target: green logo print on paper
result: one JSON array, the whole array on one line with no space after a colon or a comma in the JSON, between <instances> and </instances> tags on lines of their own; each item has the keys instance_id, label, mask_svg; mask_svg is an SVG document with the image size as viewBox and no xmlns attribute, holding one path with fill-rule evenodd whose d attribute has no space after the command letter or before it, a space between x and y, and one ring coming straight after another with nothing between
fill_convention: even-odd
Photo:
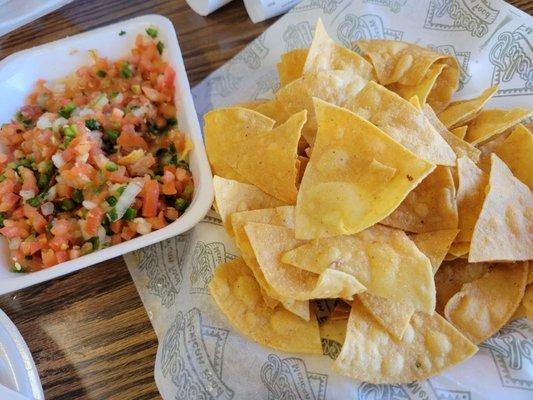
<instances>
[{"instance_id":1,"label":"green logo print on paper","mask_svg":"<svg viewBox=\"0 0 533 400\"><path fill-rule=\"evenodd\" d=\"M499 374L502 386L533 391L533 384L530 371L533 367L533 331L526 319L521 319L510 322L498 333L479 346L489 350L492 356Z\"/></svg>"},{"instance_id":2,"label":"green logo print on paper","mask_svg":"<svg viewBox=\"0 0 533 400\"><path fill-rule=\"evenodd\" d=\"M268 400L293 399L302 399L325 400L327 387L328 376L324 374L320 374L307 371L305 363L302 359L293 357L281 359L278 355L270 354L261 368L260 374L262 382L268 390Z\"/></svg>"},{"instance_id":3,"label":"green logo print on paper","mask_svg":"<svg viewBox=\"0 0 533 400\"><path fill-rule=\"evenodd\" d=\"M353 42L359 40L378 39L401 40L403 36L403 32L398 30L390 29L384 26L383 21L378 15L368 14L358 16L354 14L347 14L337 28L337 35L340 41L347 47L353 50L357 50L353 44Z\"/></svg>"},{"instance_id":4,"label":"green logo print on paper","mask_svg":"<svg viewBox=\"0 0 533 400\"><path fill-rule=\"evenodd\" d=\"M505 96L528 95L533 94L533 29L522 25L512 32L506 31L499 34L495 43L491 48L489 55L489 61L494 67L492 78L492 85L499 85L499 89L497 95L501 97Z\"/></svg>"},{"instance_id":5,"label":"green logo print on paper","mask_svg":"<svg viewBox=\"0 0 533 400\"><path fill-rule=\"evenodd\" d=\"M369 3L388 7L392 12L397 13L401 10L402 7L406 4L407 0L363 0L364 3Z\"/></svg>"},{"instance_id":6,"label":"green logo print on paper","mask_svg":"<svg viewBox=\"0 0 533 400\"><path fill-rule=\"evenodd\" d=\"M218 265L229 261L235 258L236 256L226 252L225 245L221 242L206 243L202 241L198 241L195 245L192 260L192 271L190 275L191 293L196 293L209 294L208 285L212 278L213 272Z\"/></svg>"},{"instance_id":7,"label":"green logo print on paper","mask_svg":"<svg viewBox=\"0 0 533 400\"><path fill-rule=\"evenodd\" d=\"M160 364L164 378L171 380L177 389L176 399L205 400L231 400L234 396L234 392L222 381L224 350L229 331L224 329L203 325L201 312L195 307L185 313L179 312L174 321L166 333L161 345Z\"/></svg>"},{"instance_id":8,"label":"green logo print on paper","mask_svg":"<svg viewBox=\"0 0 533 400\"><path fill-rule=\"evenodd\" d=\"M489 27L497 18L499 11L493 8L488 0L431 0L428 9L424 26L426 29L446 31L468 31L472 36L479 37L485 36L489 32Z\"/></svg>"},{"instance_id":9,"label":"green logo print on paper","mask_svg":"<svg viewBox=\"0 0 533 400\"><path fill-rule=\"evenodd\" d=\"M147 287L150 293L160 298L162 305L168 308L174 304L176 297L181 289L183 278L180 266L183 264L183 257L187 249L188 241L188 234L183 234L155 244L136 252L139 257L139 270L145 273L148 278Z\"/></svg>"}]
</instances>

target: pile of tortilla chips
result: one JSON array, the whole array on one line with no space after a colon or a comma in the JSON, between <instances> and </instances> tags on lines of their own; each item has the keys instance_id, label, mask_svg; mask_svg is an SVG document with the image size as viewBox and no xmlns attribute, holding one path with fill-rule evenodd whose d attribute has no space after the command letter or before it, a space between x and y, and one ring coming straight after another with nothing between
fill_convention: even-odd
<instances>
[{"instance_id":1,"label":"pile of tortilla chips","mask_svg":"<svg viewBox=\"0 0 533 400\"><path fill-rule=\"evenodd\" d=\"M459 66L454 58L408 43L382 40L357 42L361 54L333 42L319 20L311 47L284 53L278 66L281 85L273 100L257 101L211 111L205 117L205 142L214 177L216 207L242 256L217 268L209 288L215 302L239 332L260 344L283 351L321 354L335 342L338 349L332 369L353 378L374 383L403 383L431 377L471 357L477 350L476 345L497 332L508 321L526 314L533 318L533 275L528 260L533 259L532 132L520 122L533 114L529 109L504 110L483 108L497 88L489 88L472 100L450 101L458 86Z\"/></svg>"}]
</instances>

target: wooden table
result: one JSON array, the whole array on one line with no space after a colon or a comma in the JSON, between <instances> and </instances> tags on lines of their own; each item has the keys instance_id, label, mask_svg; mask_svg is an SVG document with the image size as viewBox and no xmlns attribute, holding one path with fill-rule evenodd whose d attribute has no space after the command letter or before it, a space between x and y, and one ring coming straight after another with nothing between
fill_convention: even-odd
<instances>
[{"instance_id":1,"label":"wooden table","mask_svg":"<svg viewBox=\"0 0 533 400\"><path fill-rule=\"evenodd\" d=\"M36 362L47 399L160 399L153 377L157 340L146 313L122 258L116 258L61 278L8 295L0 296L0 306L15 323L26 340ZM63 8L9 34L0 38L0 59L20 50L139 15L154 13L164 15L171 19L178 33L190 82L194 85L234 55L269 26L274 20L253 25L250 21L241 2L236 0L207 18L198 16L181 0L76 0ZM510 2L533 15L533 0L516 0Z\"/></svg>"}]
</instances>

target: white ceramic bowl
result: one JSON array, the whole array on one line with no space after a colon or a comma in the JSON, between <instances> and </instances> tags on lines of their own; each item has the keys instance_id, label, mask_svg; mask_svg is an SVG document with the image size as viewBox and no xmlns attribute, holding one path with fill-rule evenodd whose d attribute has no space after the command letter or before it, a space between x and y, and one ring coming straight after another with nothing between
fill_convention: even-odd
<instances>
[{"instance_id":1,"label":"white ceramic bowl","mask_svg":"<svg viewBox=\"0 0 533 400\"><path fill-rule=\"evenodd\" d=\"M187 210L178 220L159 230L40 271L26 274L13 273L9 271L11 264L7 242L3 237L0 241L0 294L4 294L58 277L111 258L116 257L187 231L203 218L210 207L213 199L212 178L190 89L179 45L173 25L167 18L156 15L147 15L118 23L19 52L0 61L0 124L10 121L33 88L37 79L58 79L91 62L87 51L94 49L101 55L112 60L127 56L134 45L136 36L150 26L158 26L159 38L165 45L164 57L176 71L176 88L175 101L178 111L179 127L188 135L194 146L190 156L190 166L195 183L195 191L193 199ZM119 31L126 31L121 37Z\"/></svg>"}]
</instances>

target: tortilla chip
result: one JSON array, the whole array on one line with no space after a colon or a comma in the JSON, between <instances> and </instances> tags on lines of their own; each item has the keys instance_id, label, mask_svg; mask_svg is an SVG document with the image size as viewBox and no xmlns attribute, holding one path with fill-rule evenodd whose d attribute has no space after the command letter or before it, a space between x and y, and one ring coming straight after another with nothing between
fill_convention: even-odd
<instances>
[{"instance_id":1,"label":"tortilla chip","mask_svg":"<svg viewBox=\"0 0 533 400\"><path fill-rule=\"evenodd\" d=\"M427 256L431 263L433 272L435 274L443 261L450 248L454 239L459 231L458 229L448 229L410 235L409 237L415 244L421 252Z\"/></svg>"},{"instance_id":2,"label":"tortilla chip","mask_svg":"<svg viewBox=\"0 0 533 400\"><path fill-rule=\"evenodd\" d=\"M297 180L297 187L300 184L302 179L305 172L305 170L309 161L309 157L299 156L298 155L297 162L298 175Z\"/></svg>"},{"instance_id":3,"label":"tortilla chip","mask_svg":"<svg viewBox=\"0 0 533 400\"><path fill-rule=\"evenodd\" d=\"M361 49L364 54L370 58L377 74L379 82L383 85L387 85L396 82L405 85L417 85L427 74L431 66L438 60L449 57L447 56L419 46L414 44L390 40L359 40L354 43Z\"/></svg>"},{"instance_id":4,"label":"tortilla chip","mask_svg":"<svg viewBox=\"0 0 533 400\"><path fill-rule=\"evenodd\" d=\"M496 155L492 154L488 190L478 219L473 232L469 255L469 262L492 261L517 261L533 259L533 214L533 196L529 188L523 183L512 175L511 171Z\"/></svg>"},{"instance_id":5,"label":"tortilla chip","mask_svg":"<svg viewBox=\"0 0 533 400\"><path fill-rule=\"evenodd\" d=\"M441 166L437 166L435 170L430 174L415 188L411 191L395 211L386 218L379 222L380 223L407 231L418 233L429 232L441 229L455 229L458 225L458 219L457 206L455 200L455 188L451 172L448 167Z\"/></svg>"},{"instance_id":6,"label":"tortilla chip","mask_svg":"<svg viewBox=\"0 0 533 400\"><path fill-rule=\"evenodd\" d=\"M468 254L468 253L470 249L470 242L455 242L457 243L453 243L448 252L456 257L461 257Z\"/></svg>"},{"instance_id":7,"label":"tortilla chip","mask_svg":"<svg viewBox=\"0 0 533 400\"><path fill-rule=\"evenodd\" d=\"M387 86L387 88L398 94L405 99L409 100L412 96L417 96L422 104L426 103L429 94L442 70L445 68L445 64L432 64L423 79L418 84L411 86L394 83Z\"/></svg>"},{"instance_id":8,"label":"tortilla chip","mask_svg":"<svg viewBox=\"0 0 533 400\"><path fill-rule=\"evenodd\" d=\"M365 85L367 81L359 76L347 71L323 71L313 74L307 74L284 87L279 90L276 94L278 101L283 104L287 113L292 114L296 113L302 110L307 110L308 114L308 120L302 133L308 143L312 146L315 140L317 125L313 100L313 96L336 105L343 106L361 90Z\"/></svg>"},{"instance_id":9,"label":"tortilla chip","mask_svg":"<svg viewBox=\"0 0 533 400\"><path fill-rule=\"evenodd\" d=\"M429 162L442 165L455 165L456 156L451 148L427 120L421 111L395 93L374 82L370 81L356 96L346 103L347 108L378 127L396 141L423 159Z\"/></svg>"},{"instance_id":10,"label":"tortilla chip","mask_svg":"<svg viewBox=\"0 0 533 400\"><path fill-rule=\"evenodd\" d=\"M459 138L459 139L464 140L465 135L468 128L468 126L464 125L466 126L461 126L451 129L450 132L452 133Z\"/></svg>"},{"instance_id":11,"label":"tortilla chip","mask_svg":"<svg viewBox=\"0 0 533 400\"><path fill-rule=\"evenodd\" d=\"M476 344L485 340L494 334L507 323L518 307L524 294L528 270L527 263L515 263L511 264L501 264L491 265L487 273L477 280L463 285L460 291L453 295L447 303L444 310L445 317L470 340Z\"/></svg>"},{"instance_id":12,"label":"tortilla chip","mask_svg":"<svg viewBox=\"0 0 533 400\"><path fill-rule=\"evenodd\" d=\"M234 236L230 218L231 214L238 212L266 208L276 207L284 205L284 203L265 193L255 186L220 177L215 175L213 181L216 206L218 212L224 224L226 230L230 236Z\"/></svg>"},{"instance_id":13,"label":"tortilla chip","mask_svg":"<svg viewBox=\"0 0 533 400\"><path fill-rule=\"evenodd\" d=\"M268 100L261 99L259 100L255 100L237 103L231 106L232 108L234 107L243 108L247 109L254 110L260 105L265 103Z\"/></svg>"},{"instance_id":14,"label":"tortilla chip","mask_svg":"<svg viewBox=\"0 0 533 400\"><path fill-rule=\"evenodd\" d=\"M525 318L527 318L527 312L522 302L520 304L513 314L509 320L509 322L520 319ZM527 287L526 289L526 294L527 292Z\"/></svg>"},{"instance_id":15,"label":"tortilla chip","mask_svg":"<svg viewBox=\"0 0 533 400\"><path fill-rule=\"evenodd\" d=\"M503 132L517 124L521 121L533 115L533 109L515 108L510 110L498 109L490 109L482 110L473 120L469 122L467 132L465 136L466 141L474 145L485 141L498 134Z\"/></svg>"},{"instance_id":16,"label":"tortilla chip","mask_svg":"<svg viewBox=\"0 0 533 400\"><path fill-rule=\"evenodd\" d=\"M533 320L533 285L529 285L526 289L521 303L526 311L526 315L528 319Z\"/></svg>"},{"instance_id":17,"label":"tortilla chip","mask_svg":"<svg viewBox=\"0 0 533 400\"><path fill-rule=\"evenodd\" d=\"M433 108L437 113L443 111L451 102L452 97L459 87L460 68L455 58L450 57L443 61L438 61L437 64L442 62L446 64L444 68L437 78L427 98L427 104Z\"/></svg>"},{"instance_id":18,"label":"tortilla chip","mask_svg":"<svg viewBox=\"0 0 533 400\"><path fill-rule=\"evenodd\" d=\"M272 309L266 306L262 299L259 286L252 273L240 257L228 263L219 265L215 272L209 287L211 295L221 310L239 332L257 343L282 351L318 354L322 354L318 323L314 315L306 322L283 308Z\"/></svg>"},{"instance_id":19,"label":"tortilla chip","mask_svg":"<svg viewBox=\"0 0 533 400\"><path fill-rule=\"evenodd\" d=\"M423 109L422 108L419 98L415 94L415 96L410 97L408 101L419 110Z\"/></svg>"},{"instance_id":20,"label":"tortilla chip","mask_svg":"<svg viewBox=\"0 0 533 400\"><path fill-rule=\"evenodd\" d=\"M296 211L296 238L305 239L355 233L373 225L393 211L405 197L435 166L418 158L373 125L352 112L319 100L315 99L316 112L319 125L316 142L299 190Z\"/></svg>"},{"instance_id":21,"label":"tortilla chip","mask_svg":"<svg viewBox=\"0 0 533 400\"><path fill-rule=\"evenodd\" d=\"M364 306L358 300L354 300L351 313L347 327L346 339L341 352L333 365L334 371L358 380L378 384L392 384L407 383L417 380L423 380L440 373L449 368L464 361L476 353L477 347L473 344L437 313L432 316L419 311L413 315L401 341L398 341L374 319Z\"/></svg>"},{"instance_id":22,"label":"tortilla chip","mask_svg":"<svg viewBox=\"0 0 533 400\"><path fill-rule=\"evenodd\" d=\"M450 104L445 110L438 114L439 120L449 129L451 129L465 124L476 117L476 116L486 103L496 92L498 90L498 86L488 87L479 97L467 100L457 101Z\"/></svg>"},{"instance_id":23,"label":"tortilla chip","mask_svg":"<svg viewBox=\"0 0 533 400\"><path fill-rule=\"evenodd\" d=\"M261 270L267 281L275 291L295 300L305 300L321 298L336 298L341 297L351 299L354 294L365 290L364 286L360 284L354 276L338 270L327 269L320 275L303 270L291 265L285 264L281 261L281 255L285 252L298 246L301 242L294 238L294 230L285 227L258 223L246 223L245 230Z\"/></svg>"},{"instance_id":24,"label":"tortilla chip","mask_svg":"<svg viewBox=\"0 0 533 400\"><path fill-rule=\"evenodd\" d=\"M443 262L435 276L436 296L436 311L444 316L444 309L450 298L460 291L463 285L477 280L487 273L489 265L486 263L469 263L464 259L455 259L457 260Z\"/></svg>"},{"instance_id":25,"label":"tortilla chip","mask_svg":"<svg viewBox=\"0 0 533 400\"><path fill-rule=\"evenodd\" d=\"M238 247L244 260L251 270L260 286L263 289L265 301L269 306L275 307L280 301L286 309L301 317L302 319L309 320L310 311L308 301L296 301L276 292L270 285L265 278L258 264L254 253L244 229L244 226L249 222L253 222L266 223L294 228L294 207L290 206L284 206L282 207L264 209L235 213L231 214L231 222L235 237L236 246Z\"/></svg>"},{"instance_id":26,"label":"tortilla chip","mask_svg":"<svg viewBox=\"0 0 533 400\"><path fill-rule=\"evenodd\" d=\"M280 125L287 121L290 116L286 111L284 106L276 98L271 100L267 101L260 104L255 107L254 110L276 121L275 127Z\"/></svg>"},{"instance_id":27,"label":"tortilla chip","mask_svg":"<svg viewBox=\"0 0 533 400\"><path fill-rule=\"evenodd\" d=\"M306 120L306 110L292 116L283 124L269 131L247 137L234 144L232 150L225 155L226 162L241 176L265 192L287 204L295 204L297 193L296 183L298 175L296 165L298 141L300 137L301 130Z\"/></svg>"},{"instance_id":28,"label":"tortilla chip","mask_svg":"<svg viewBox=\"0 0 533 400\"><path fill-rule=\"evenodd\" d=\"M358 298L368 311L383 327L390 334L397 340L401 340L405 331L414 312L414 308L406 303L396 301L386 298L372 295L366 292L357 295Z\"/></svg>"},{"instance_id":29,"label":"tortilla chip","mask_svg":"<svg viewBox=\"0 0 533 400\"><path fill-rule=\"evenodd\" d=\"M302 76L304 67L307 57L309 49L302 49L300 48L292 50L281 55L281 59L279 63L277 63L277 69L279 77L280 85L282 87L286 85L296 79Z\"/></svg>"},{"instance_id":30,"label":"tortilla chip","mask_svg":"<svg viewBox=\"0 0 533 400\"><path fill-rule=\"evenodd\" d=\"M257 135L259 133L271 130L275 123L275 121L255 111L243 108L235 107L230 108L220 108L211 111L204 115L204 136L207 154L214 175L247 183L249 183L246 179L234 170L227 162L227 155L236 152L235 145L245 138Z\"/></svg>"},{"instance_id":31,"label":"tortilla chip","mask_svg":"<svg viewBox=\"0 0 533 400\"><path fill-rule=\"evenodd\" d=\"M341 45L334 42L327 33L321 19L318 19L313 40L311 44L303 70L304 74L315 73L322 71L341 70L349 72L351 74L358 75L366 80L375 79L375 75L373 66L361 56L355 52Z\"/></svg>"},{"instance_id":32,"label":"tortilla chip","mask_svg":"<svg viewBox=\"0 0 533 400\"><path fill-rule=\"evenodd\" d=\"M496 144L493 149L494 153L509 167L515 177L519 179L527 185L531 189L533 189L533 168L532 164L533 156L533 135L524 125L519 124L501 144Z\"/></svg>"},{"instance_id":33,"label":"tortilla chip","mask_svg":"<svg viewBox=\"0 0 533 400\"><path fill-rule=\"evenodd\" d=\"M368 293L408 304L415 308L429 313L433 312L435 301L433 275L430 261L402 231L379 225L375 225L357 234L346 236L339 236L313 240L283 254L281 259L284 263L292 265L304 270L320 273L329 268L334 268L352 275L367 288Z\"/></svg>"},{"instance_id":34,"label":"tortilla chip","mask_svg":"<svg viewBox=\"0 0 533 400\"><path fill-rule=\"evenodd\" d=\"M425 116L430 123L440 134L453 150L458 158L464 156L468 157L476 163L479 159L481 152L470 144L450 132L447 129L437 117L432 108L427 104L423 106L423 112Z\"/></svg>"},{"instance_id":35,"label":"tortilla chip","mask_svg":"<svg viewBox=\"0 0 533 400\"><path fill-rule=\"evenodd\" d=\"M480 214L485 197L485 192L488 182L488 175L481 171L467 156L459 158L457 167L459 184L457 194L457 205L459 217L459 227L460 231L456 239L457 242L470 242L474 229L476 223Z\"/></svg>"}]
</instances>

